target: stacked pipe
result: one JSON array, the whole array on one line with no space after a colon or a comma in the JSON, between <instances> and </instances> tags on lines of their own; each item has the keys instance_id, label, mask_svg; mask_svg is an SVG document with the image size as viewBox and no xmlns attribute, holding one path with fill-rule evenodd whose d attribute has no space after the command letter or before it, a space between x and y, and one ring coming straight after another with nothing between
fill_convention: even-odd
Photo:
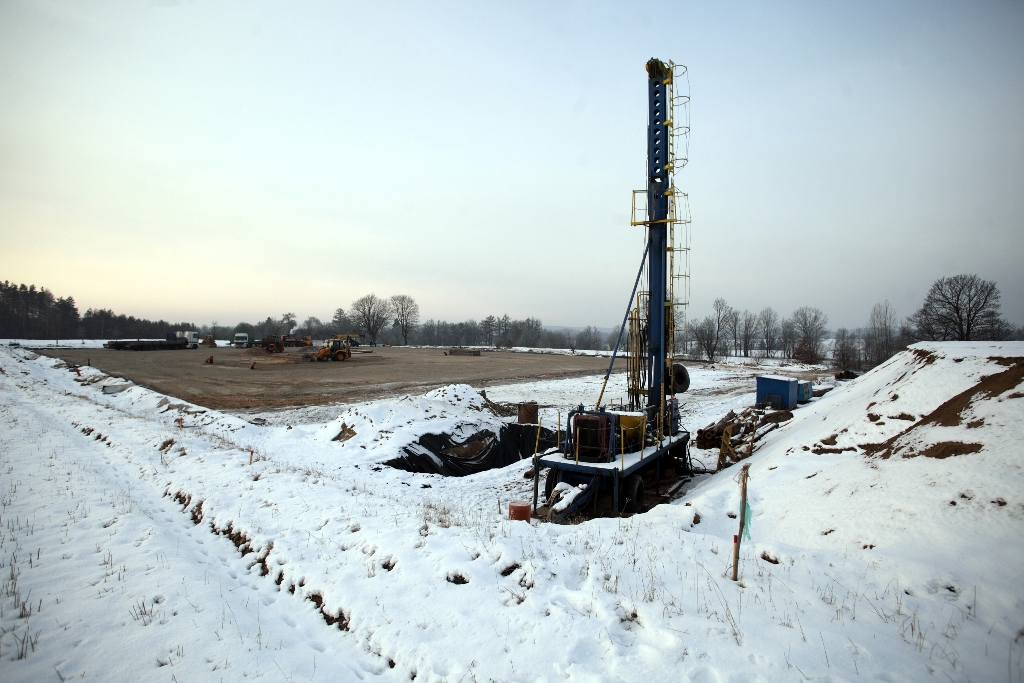
<instances>
[{"instance_id":1,"label":"stacked pipe","mask_svg":"<svg viewBox=\"0 0 1024 683\"><path fill-rule=\"evenodd\" d=\"M737 416L734 411L731 411L723 417L718 422L709 424L704 429L698 429L696 436L695 444L697 448L704 449L716 448L720 446L724 429L735 421Z\"/></svg>"},{"instance_id":2,"label":"stacked pipe","mask_svg":"<svg viewBox=\"0 0 1024 683\"><path fill-rule=\"evenodd\" d=\"M793 418L792 413L785 410L769 412L748 408L738 415L732 410L717 422L708 425L697 432L696 446L703 449L720 448L718 470L752 455L753 445L767 434L777 428L783 422Z\"/></svg>"}]
</instances>

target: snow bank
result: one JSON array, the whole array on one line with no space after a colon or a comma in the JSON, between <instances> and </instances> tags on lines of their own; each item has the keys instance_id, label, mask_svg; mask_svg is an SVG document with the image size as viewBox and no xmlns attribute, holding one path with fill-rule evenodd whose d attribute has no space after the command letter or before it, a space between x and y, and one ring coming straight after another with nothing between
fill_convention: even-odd
<instances>
[{"instance_id":1,"label":"snow bank","mask_svg":"<svg viewBox=\"0 0 1024 683\"><path fill-rule=\"evenodd\" d=\"M888 578L883 590L868 594L868 609L876 610L880 595L903 604L890 618L904 625L899 634L912 642L934 662L936 653L956 670L968 671L965 659L994 675L996 664L984 655L987 642L993 652L1012 650L1024 623L1024 581L1019 570L1024 562L1024 481L1021 445L1024 441L1024 343L998 344L922 343L795 413L795 418L770 435L750 462L750 503L754 512L751 529L756 549L784 565L798 563L811 553L830 558L816 580L827 587L832 566L855 562L871 575ZM692 490L685 502L700 513L708 532L724 538L735 532L739 503L737 487L725 471ZM848 615L865 589L843 584Z\"/></svg>"},{"instance_id":2,"label":"snow bank","mask_svg":"<svg viewBox=\"0 0 1024 683\"><path fill-rule=\"evenodd\" d=\"M476 429L495 420L465 386L343 409L336 418L313 424L258 425L133 386L107 395L116 382L91 367L68 373L59 361L0 347L0 509L2 570L18 580L3 587L0 648L6 680L89 677L111 680L242 680L267 674L306 681L378 677L384 680L750 680L996 680L1021 678L1023 484L1019 452L1024 401L993 378L1012 368L1024 345L922 345L798 410L794 419L768 436L751 459L752 540L742 547L739 584L727 580L738 499L733 470L706 477L681 500L628 519L600 519L574 526L509 522L504 504L533 495L524 463L463 478L445 478L378 467L422 429ZM748 400L749 388L737 380L723 394L696 374L688 420L707 415L704 406ZM956 456L941 444L981 445Z\"/></svg>"}]
</instances>

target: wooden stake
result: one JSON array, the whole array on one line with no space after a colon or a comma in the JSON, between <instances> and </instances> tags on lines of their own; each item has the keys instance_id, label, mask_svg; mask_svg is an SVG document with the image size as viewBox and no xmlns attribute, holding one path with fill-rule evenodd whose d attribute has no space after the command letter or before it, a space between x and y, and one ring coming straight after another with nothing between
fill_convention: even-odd
<instances>
[{"instance_id":1,"label":"wooden stake","mask_svg":"<svg viewBox=\"0 0 1024 683\"><path fill-rule=\"evenodd\" d=\"M732 581L738 581L738 566L740 546L740 540L742 536L746 520L745 518L747 491L747 482L749 470L749 463L745 463L741 468L739 476L740 481L741 496L739 518L739 529L738 533L734 538L734 543L732 569Z\"/></svg>"}]
</instances>

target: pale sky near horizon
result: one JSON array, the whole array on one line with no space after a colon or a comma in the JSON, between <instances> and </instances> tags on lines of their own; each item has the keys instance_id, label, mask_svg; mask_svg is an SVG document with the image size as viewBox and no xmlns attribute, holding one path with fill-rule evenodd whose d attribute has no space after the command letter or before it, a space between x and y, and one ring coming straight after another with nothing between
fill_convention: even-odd
<instances>
[{"instance_id":1,"label":"pale sky near horizon","mask_svg":"<svg viewBox=\"0 0 1024 683\"><path fill-rule=\"evenodd\" d=\"M692 224L692 316L705 315L718 295L740 309L820 307L835 328L863 326L873 303L888 299L902 316L915 311L934 279L967 271L998 282L1007 319L1024 324L1024 6L1021 2L821 3L508 3L0 2L0 280L33 283L76 298L81 311L98 306L137 316L229 324L292 312L326 318L365 293L413 295L424 318L538 317L548 325L619 325L642 251L643 229L628 226L631 190L644 185L647 58L656 57L688 65L691 93L690 163L675 181L690 197Z\"/></svg>"}]
</instances>

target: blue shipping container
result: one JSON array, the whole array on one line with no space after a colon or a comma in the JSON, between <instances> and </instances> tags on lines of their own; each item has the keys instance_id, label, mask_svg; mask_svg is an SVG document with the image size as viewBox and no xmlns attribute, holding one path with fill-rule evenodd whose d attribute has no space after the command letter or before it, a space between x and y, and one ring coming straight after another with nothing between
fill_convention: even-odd
<instances>
[{"instance_id":1,"label":"blue shipping container","mask_svg":"<svg viewBox=\"0 0 1024 683\"><path fill-rule=\"evenodd\" d=\"M798 381L797 398L798 403L807 403L813 398L813 386L812 382L805 380Z\"/></svg>"},{"instance_id":2,"label":"blue shipping container","mask_svg":"<svg viewBox=\"0 0 1024 683\"><path fill-rule=\"evenodd\" d=\"M756 382L756 397L757 403L762 404L766 402L766 397L778 397L777 399L772 398L769 402L775 405L777 400L778 406L783 409L790 409L797 406L797 397L798 381L794 378L775 376L758 376Z\"/></svg>"}]
</instances>

